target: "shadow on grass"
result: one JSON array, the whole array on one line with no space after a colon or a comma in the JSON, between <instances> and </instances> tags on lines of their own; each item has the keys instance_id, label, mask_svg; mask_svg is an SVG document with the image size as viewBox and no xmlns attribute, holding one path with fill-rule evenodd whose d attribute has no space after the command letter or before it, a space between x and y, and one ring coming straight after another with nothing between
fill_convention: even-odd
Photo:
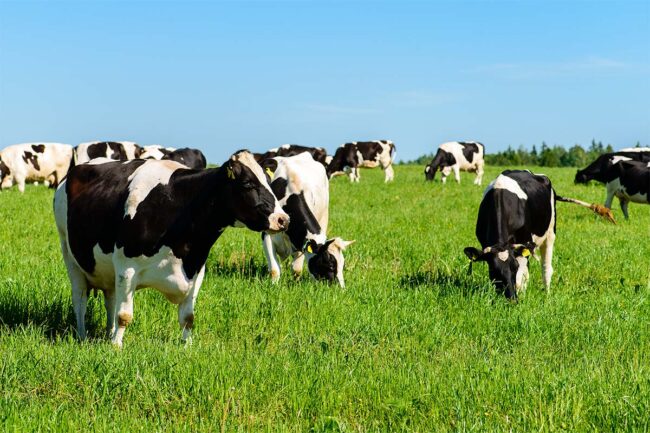
<instances>
[{"instance_id":1,"label":"shadow on grass","mask_svg":"<svg viewBox=\"0 0 650 433\"><path fill-rule=\"evenodd\" d=\"M465 271L460 270L454 273L438 270L440 271L419 271L402 276L399 281L399 286L404 289L418 289L422 288L429 289L436 291L439 296L471 296L478 293L485 293L486 287L466 275Z\"/></svg>"},{"instance_id":2,"label":"shadow on grass","mask_svg":"<svg viewBox=\"0 0 650 433\"><path fill-rule=\"evenodd\" d=\"M29 327L39 329L48 340L55 341L70 334L75 335L76 323L74 312L70 300L59 298L48 300L25 296L11 296L10 292L1 291L0 296L0 332L13 332ZM89 338L102 337L105 329L95 318L95 313L103 302L100 295L99 301L89 299L86 317L86 328ZM103 304L100 311L104 313Z\"/></svg>"},{"instance_id":3,"label":"shadow on grass","mask_svg":"<svg viewBox=\"0 0 650 433\"><path fill-rule=\"evenodd\" d=\"M256 262L252 257L245 260L221 261L216 263L214 262L208 265L210 267L207 270L211 275L221 277L234 277L250 279L258 279L269 278L269 273L266 265Z\"/></svg>"}]
</instances>

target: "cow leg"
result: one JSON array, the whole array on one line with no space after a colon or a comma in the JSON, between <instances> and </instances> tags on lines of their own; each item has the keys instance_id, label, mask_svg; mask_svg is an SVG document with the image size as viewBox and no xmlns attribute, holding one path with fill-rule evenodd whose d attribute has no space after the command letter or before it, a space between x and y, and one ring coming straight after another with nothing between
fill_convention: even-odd
<instances>
[{"instance_id":1,"label":"cow leg","mask_svg":"<svg viewBox=\"0 0 650 433\"><path fill-rule=\"evenodd\" d=\"M277 283L280 277L281 269L277 259L277 256L274 249L272 240L271 236L266 233L263 233L262 236L263 247L264 253L266 257L269 270L271 277L272 283Z\"/></svg>"},{"instance_id":2,"label":"cow leg","mask_svg":"<svg viewBox=\"0 0 650 433\"><path fill-rule=\"evenodd\" d=\"M295 278L299 278L301 275L303 269L305 256L303 252L297 251L299 252L296 252L292 253L293 259L292 267L294 275Z\"/></svg>"},{"instance_id":3,"label":"cow leg","mask_svg":"<svg viewBox=\"0 0 650 433\"><path fill-rule=\"evenodd\" d=\"M393 181L394 177L394 171L392 165L393 164L389 165L385 168L385 182Z\"/></svg>"},{"instance_id":4,"label":"cow leg","mask_svg":"<svg viewBox=\"0 0 650 433\"><path fill-rule=\"evenodd\" d=\"M357 182L357 184L360 180L360 172L358 167L354 167L353 170L355 178L355 182Z\"/></svg>"},{"instance_id":5,"label":"cow leg","mask_svg":"<svg viewBox=\"0 0 650 433\"><path fill-rule=\"evenodd\" d=\"M348 174L350 181L351 182L355 182L355 175L354 168L350 168L350 170Z\"/></svg>"},{"instance_id":6,"label":"cow leg","mask_svg":"<svg viewBox=\"0 0 650 433\"><path fill-rule=\"evenodd\" d=\"M107 318L106 327L106 337L111 339L116 330L115 315L115 290L104 290L104 303L106 311Z\"/></svg>"},{"instance_id":7,"label":"cow leg","mask_svg":"<svg viewBox=\"0 0 650 433\"><path fill-rule=\"evenodd\" d=\"M456 180L459 185L460 183L460 168L458 164L457 164L453 166L452 169L454 173L455 180Z\"/></svg>"},{"instance_id":8,"label":"cow leg","mask_svg":"<svg viewBox=\"0 0 650 433\"><path fill-rule=\"evenodd\" d=\"M18 188L21 193L24 193L25 189L25 177L19 176L18 175L15 179L16 183L18 184Z\"/></svg>"},{"instance_id":9,"label":"cow leg","mask_svg":"<svg viewBox=\"0 0 650 433\"><path fill-rule=\"evenodd\" d=\"M205 272L205 264L201 269L192 283L191 287L185 299L178 305L178 318L179 324L182 330L182 335L181 339L183 343L190 345L192 341L192 333L194 318L195 318L194 313L195 302L203 280Z\"/></svg>"},{"instance_id":10,"label":"cow leg","mask_svg":"<svg viewBox=\"0 0 650 433\"><path fill-rule=\"evenodd\" d=\"M112 341L116 347L121 348L124 333L126 328L133 320L133 299L136 285L134 281L135 271L133 268L122 269L116 270L115 281L115 298L117 317L117 329L113 336Z\"/></svg>"},{"instance_id":11,"label":"cow leg","mask_svg":"<svg viewBox=\"0 0 650 433\"><path fill-rule=\"evenodd\" d=\"M479 185L483 184L482 183L482 179L484 172L484 164L482 163L478 163L477 166L476 173L476 177L474 183L474 184Z\"/></svg>"},{"instance_id":12,"label":"cow leg","mask_svg":"<svg viewBox=\"0 0 650 433\"><path fill-rule=\"evenodd\" d=\"M76 269L68 269L68 274L71 281L72 289L72 300L77 326L77 332L79 340L85 340L87 336L85 326L85 320L88 298L88 289L87 280L80 270Z\"/></svg>"},{"instance_id":13,"label":"cow leg","mask_svg":"<svg viewBox=\"0 0 650 433\"><path fill-rule=\"evenodd\" d=\"M547 292L550 292L551 279L553 273L552 260L555 237L555 233L549 233L544 243L540 246L541 254L541 260L543 276L543 279Z\"/></svg>"},{"instance_id":14,"label":"cow leg","mask_svg":"<svg viewBox=\"0 0 650 433\"><path fill-rule=\"evenodd\" d=\"M629 200L625 198L621 197L619 197L620 206L626 220L629 218L628 210Z\"/></svg>"},{"instance_id":15,"label":"cow leg","mask_svg":"<svg viewBox=\"0 0 650 433\"><path fill-rule=\"evenodd\" d=\"M612 187L611 188L609 184L607 186L607 194L606 199L604 205L606 207L609 209L611 209L612 202L614 197L614 191Z\"/></svg>"}]
</instances>

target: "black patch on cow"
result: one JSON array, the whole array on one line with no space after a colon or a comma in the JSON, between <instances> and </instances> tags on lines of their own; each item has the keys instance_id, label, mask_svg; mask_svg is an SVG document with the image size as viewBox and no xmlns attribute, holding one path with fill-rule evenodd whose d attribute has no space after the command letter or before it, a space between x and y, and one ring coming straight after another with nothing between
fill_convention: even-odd
<instances>
[{"instance_id":1,"label":"black patch on cow","mask_svg":"<svg viewBox=\"0 0 650 433\"><path fill-rule=\"evenodd\" d=\"M44 144L41 144L37 145L31 145L32 149L37 153L44 153L45 149L45 145Z\"/></svg>"},{"instance_id":2,"label":"black patch on cow","mask_svg":"<svg viewBox=\"0 0 650 433\"><path fill-rule=\"evenodd\" d=\"M123 144L118 142L100 142L98 143L94 143L88 146L87 151L88 156L90 160L101 157L107 157L119 161L124 161L128 159L125 149ZM110 148L112 152L111 154L107 156L107 148Z\"/></svg>"},{"instance_id":3,"label":"black patch on cow","mask_svg":"<svg viewBox=\"0 0 650 433\"><path fill-rule=\"evenodd\" d=\"M278 177L272 181L270 185L272 190L274 194L278 200L282 200L286 194L288 184L287 180L281 177Z\"/></svg>"},{"instance_id":4,"label":"black patch on cow","mask_svg":"<svg viewBox=\"0 0 650 433\"><path fill-rule=\"evenodd\" d=\"M292 144L290 145L284 145L280 147L275 151L268 151L264 153L257 153L253 155L260 165L263 161L276 157L276 156L289 157L297 155L306 152L310 154L314 160L326 166L327 151L320 147L311 147Z\"/></svg>"},{"instance_id":5,"label":"black patch on cow","mask_svg":"<svg viewBox=\"0 0 650 433\"><path fill-rule=\"evenodd\" d=\"M462 147L462 151L463 155L468 162L473 162L474 154L478 153L479 151L479 147L477 143L473 142L459 142L459 143Z\"/></svg>"},{"instance_id":6,"label":"black patch on cow","mask_svg":"<svg viewBox=\"0 0 650 433\"><path fill-rule=\"evenodd\" d=\"M183 148L171 151L161 148L160 151L164 153L163 160L173 160L193 169L205 169L207 166L207 162L203 153L199 149Z\"/></svg>"},{"instance_id":7,"label":"black patch on cow","mask_svg":"<svg viewBox=\"0 0 650 433\"><path fill-rule=\"evenodd\" d=\"M205 263L210 249L225 227L239 220L253 230L266 230L269 226L268 218L275 208L275 198L267 188L261 185L254 173L240 162L229 160L219 168L206 170L178 169L173 173L168 184L157 185L138 206L134 217L125 214L125 203L128 196L129 176L144 163L155 165L156 161L134 160L125 164L116 162L96 165L84 164L74 167L68 175L66 190L68 197L68 238L72 252L81 267L90 274L96 266L91 248L98 244L105 255L122 246L127 257L152 256L165 246L171 248L175 256L182 259L184 272L191 279Z\"/></svg>"},{"instance_id":8,"label":"black patch on cow","mask_svg":"<svg viewBox=\"0 0 650 433\"><path fill-rule=\"evenodd\" d=\"M605 174L606 182L608 183L618 179L621 184L625 189L625 193L629 195L641 194L645 195L650 193L650 167L648 167L646 162L632 161L621 161L611 167Z\"/></svg>"},{"instance_id":9,"label":"black patch on cow","mask_svg":"<svg viewBox=\"0 0 650 433\"><path fill-rule=\"evenodd\" d=\"M11 173L11 171L7 165L0 159L0 182L7 176Z\"/></svg>"},{"instance_id":10,"label":"black patch on cow","mask_svg":"<svg viewBox=\"0 0 650 433\"><path fill-rule=\"evenodd\" d=\"M37 155L34 154L28 151L24 151L23 156L22 158L25 163L28 163L32 165L36 170L40 170L40 168Z\"/></svg>"},{"instance_id":11,"label":"black patch on cow","mask_svg":"<svg viewBox=\"0 0 650 433\"><path fill-rule=\"evenodd\" d=\"M295 250L300 252L305 242L307 233L317 234L321 232L321 228L317 220L306 202L303 191L299 194L292 194L287 199L283 209L289 216L291 222L287 230L287 234Z\"/></svg>"},{"instance_id":12,"label":"black patch on cow","mask_svg":"<svg viewBox=\"0 0 650 433\"><path fill-rule=\"evenodd\" d=\"M357 150L357 145L354 143L346 143L337 149L330 163L326 168L327 176L331 177L333 173L343 171L345 167L356 168L359 164Z\"/></svg>"}]
</instances>

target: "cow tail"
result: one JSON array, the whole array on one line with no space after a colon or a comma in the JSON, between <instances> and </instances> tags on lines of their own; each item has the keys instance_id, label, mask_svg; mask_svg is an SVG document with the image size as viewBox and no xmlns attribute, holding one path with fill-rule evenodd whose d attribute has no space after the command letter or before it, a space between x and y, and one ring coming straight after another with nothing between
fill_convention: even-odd
<instances>
[{"instance_id":1,"label":"cow tail","mask_svg":"<svg viewBox=\"0 0 650 433\"><path fill-rule=\"evenodd\" d=\"M392 141L390 144L390 155L391 159L394 159L394 155L396 152L396 147L394 143Z\"/></svg>"},{"instance_id":2,"label":"cow tail","mask_svg":"<svg viewBox=\"0 0 650 433\"><path fill-rule=\"evenodd\" d=\"M616 222L613 215L611 210L603 205L592 203L591 204L577 199L563 197L556 194L556 200L558 201L576 204L583 207L590 209L595 213L605 219L615 224Z\"/></svg>"}]
</instances>

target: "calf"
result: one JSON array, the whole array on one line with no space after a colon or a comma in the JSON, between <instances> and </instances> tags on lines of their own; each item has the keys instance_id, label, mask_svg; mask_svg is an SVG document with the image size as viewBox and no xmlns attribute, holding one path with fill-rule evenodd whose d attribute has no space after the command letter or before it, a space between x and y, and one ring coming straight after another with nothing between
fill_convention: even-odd
<instances>
[{"instance_id":1,"label":"calf","mask_svg":"<svg viewBox=\"0 0 650 433\"><path fill-rule=\"evenodd\" d=\"M377 141L357 142L346 143L340 146L337 150L327 166L327 173L329 178L349 172L349 177L351 182L359 182L360 178L359 167L363 167L372 168L381 166L385 173L385 183L394 180L394 171L392 167L393 159L396 148L393 142L388 140L375 140Z\"/></svg>"},{"instance_id":2,"label":"calf","mask_svg":"<svg viewBox=\"0 0 650 433\"><path fill-rule=\"evenodd\" d=\"M9 188L16 183L20 192L24 192L26 182L31 181L37 182L42 181L55 187L65 177L72 155L72 146L58 143L26 143L8 146L0 152L0 180L2 189Z\"/></svg>"},{"instance_id":3,"label":"calf","mask_svg":"<svg viewBox=\"0 0 650 433\"><path fill-rule=\"evenodd\" d=\"M293 259L292 269L297 277L302 272L305 256L307 260L308 269L313 278L330 282L337 280L341 287L345 286L343 274L344 261L343 252L353 241L344 241L339 237L327 239L326 234L328 222L329 182L323 166L317 162L307 152L291 157L278 157L264 161L264 166L273 177L271 187L284 211L290 216L291 224L285 233L262 235L263 246L272 280L276 283L280 276L280 265L277 256L284 262L290 255Z\"/></svg>"},{"instance_id":4,"label":"calf","mask_svg":"<svg viewBox=\"0 0 650 433\"><path fill-rule=\"evenodd\" d=\"M277 148L273 148L266 152L261 154L255 154L256 160L261 163L262 161L279 156L282 157L288 157L297 155L306 152L310 154L314 160L320 163L324 166L327 166L327 160L328 156L326 150L321 147L310 147L292 144L286 144Z\"/></svg>"},{"instance_id":5,"label":"calf","mask_svg":"<svg viewBox=\"0 0 650 433\"><path fill-rule=\"evenodd\" d=\"M622 160L614 164L606 170L602 177L603 180L606 184L607 195L605 203L606 207L611 209L611 206L614 196L618 197L625 219L629 219L628 208L629 202L650 204L650 162L646 162Z\"/></svg>"},{"instance_id":6,"label":"calf","mask_svg":"<svg viewBox=\"0 0 650 433\"><path fill-rule=\"evenodd\" d=\"M131 160L139 158L143 152L143 148L133 142L124 141L120 142L108 141L98 141L94 142L81 143L74 148L74 154L71 166L87 162L97 158L107 158L113 160L122 161Z\"/></svg>"},{"instance_id":7,"label":"calf","mask_svg":"<svg viewBox=\"0 0 650 433\"><path fill-rule=\"evenodd\" d=\"M73 167L55 194L54 211L62 252L72 287L72 297L79 337L86 338L84 319L89 288L96 288L104 292L107 315L107 331L115 345L121 347L125 328L132 321L134 292L139 288L154 287L178 307L178 320L182 330L182 341L188 341L193 326L195 301L202 282L209 250L228 226L247 227L252 230L274 232L287 229L289 219L273 194L262 169L248 151L238 151L218 169L194 170L172 161L136 160L125 162L110 162L99 160Z\"/></svg>"},{"instance_id":8,"label":"calf","mask_svg":"<svg viewBox=\"0 0 650 433\"><path fill-rule=\"evenodd\" d=\"M434 181L436 170L441 170L442 182L444 184L448 175L453 171L456 181L460 184L460 171L476 172L476 176L474 184L481 185L484 171L484 145L478 142L470 141L472 142L449 142L441 144L432 162L425 167L425 176L426 180Z\"/></svg>"},{"instance_id":9,"label":"calf","mask_svg":"<svg viewBox=\"0 0 650 433\"><path fill-rule=\"evenodd\" d=\"M607 171L615 164L620 161L633 161L650 162L650 148L630 148L615 152L602 154L586 168L577 171L574 180L576 184L587 184L589 181L594 180L603 183L607 183Z\"/></svg>"}]
</instances>

